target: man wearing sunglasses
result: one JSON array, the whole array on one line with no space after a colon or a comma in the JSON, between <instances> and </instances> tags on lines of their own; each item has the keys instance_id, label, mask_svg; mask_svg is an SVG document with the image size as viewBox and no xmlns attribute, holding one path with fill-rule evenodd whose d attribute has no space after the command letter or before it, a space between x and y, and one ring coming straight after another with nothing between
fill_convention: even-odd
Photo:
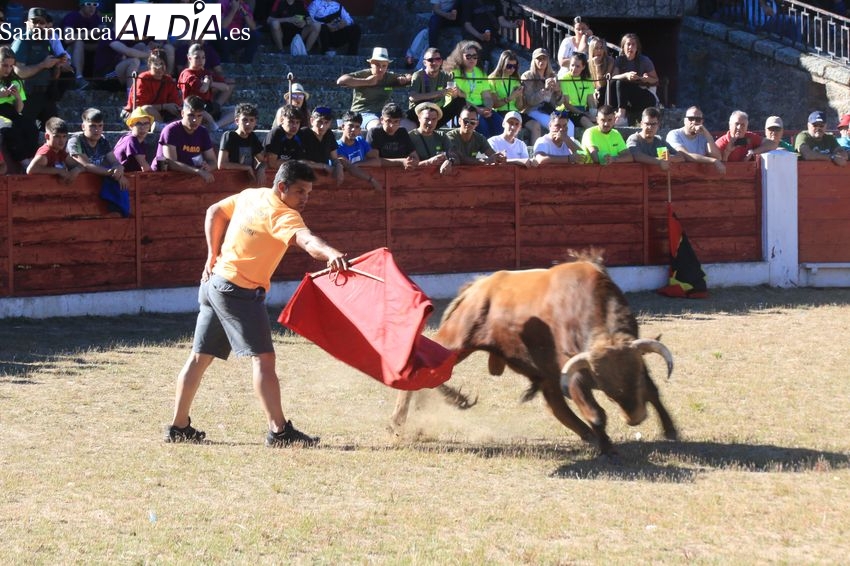
<instances>
[{"instance_id":1,"label":"man wearing sunglasses","mask_svg":"<svg viewBox=\"0 0 850 566\"><path fill-rule=\"evenodd\" d=\"M713 164L719 173L724 174L726 169L719 150L712 136L704 124L704 116L699 106L692 106L686 110L683 127L669 131L666 137L667 143L683 156L689 162Z\"/></svg>"},{"instance_id":2,"label":"man wearing sunglasses","mask_svg":"<svg viewBox=\"0 0 850 566\"><path fill-rule=\"evenodd\" d=\"M416 124L417 118L415 107L424 102L434 103L441 108L441 114L437 127L441 127L457 117L464 105L464 100L460 95L458 88L454 85L452 75L442 70L443 59L439 50L434 47L429 47L425 52L423 58L424 67L416 71L412 76L409 93L409 108L407 114L407 118ZM452 80L452 87L447 86Z\"/></svg>"},{"instance_id":3,"label":"man wearing sunglasses","mask_svg":"<svg viewBox=\"0 0 850 566\"><path fill-rule=\"evenodd\" d=\"M496 164L502 164L506 162L505 154L494 150L483 135L475 130L479 120L478 109L473 105L467 104L460 113L460 126L456 129L449 131L446 136L460 164L467 165ZM478 158L478 154L484 154L485 159ZM449 159L450 164L454 158Z\"/></svg>"}]
</instances>

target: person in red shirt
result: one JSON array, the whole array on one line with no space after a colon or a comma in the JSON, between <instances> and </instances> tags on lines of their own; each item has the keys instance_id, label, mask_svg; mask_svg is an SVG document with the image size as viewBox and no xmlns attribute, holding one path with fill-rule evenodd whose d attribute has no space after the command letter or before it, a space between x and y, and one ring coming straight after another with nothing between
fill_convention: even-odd
<instances>
[{"instance_id":1,"label":"person in red shirt","mask_svg":"<svg viewBox=\"0 0 850 566\"><path fill-rule=\"evenodd\" d=\"M56 175L66 184L71 184L82 170L68 153L65 148L69 134L69 130L65 121L57 117L48 119L45 125L45 143L39 148L29 164L26 171L28 175L41 174Z\"/></svg>"},{"instance_id":2,"label":"person in red shirt","mask_svg":"<svg viewBox=\"0 0 850 566\"><path fill-rule=\"evenodd\" d=\"M135 90L128 93L127 103L121 113L122 120L127 120L135 108L141 108L157 122L166 123L179 119L182 102L182 96L173 78L166 71L167 66L165 50L153 49L148 59L149 70L142 73L137 77L135 84Z\"/></svg>"},{"instance_id":3,"label":"person in red shirt","mask_svg":"<svg viewBox=\"0 0 850 566\"><path fill-rule=\"evenodd\" d=\"M716 144L721 154L722 162L737 162L753 160L755 155L776 149L776 144L770 140L765 139L757 133L748 131L748 116L744 111L736 110L730 115L728 132L716 140Z\"/></svg>"},{"instance_id":4,"label":"person in red shirt","mask_svg":"<svg viewBox=\"0 0 850 566\"><path fill-rule=\"evenodd\" d=\"M178 87L185 101L189 96L197 96L205 102L204 121L210 129L217 130L235 120L232 108L224 112L222 105L230 98L233 89L232 85L215 80L212 73L205 69L205 55L203 46L199 44L194 44L189 48L187 57L188 65L180 74L178 81Z\"/></svg>"}]
</instances>

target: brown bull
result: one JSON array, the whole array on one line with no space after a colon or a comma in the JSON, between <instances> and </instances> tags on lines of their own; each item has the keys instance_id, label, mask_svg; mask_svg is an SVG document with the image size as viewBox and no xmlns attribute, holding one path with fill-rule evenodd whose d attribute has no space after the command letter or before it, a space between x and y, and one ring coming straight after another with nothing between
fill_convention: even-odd
<instances>
[{"instance_id":1,"label":"brown bull","mask_svg":"<svg viewBox=\"0 0 850 566\"><path fill-rule=\"evenodd\" d=\"M646 403L654 406L668 439L676 439L677 432L642 359L644 353L655 352L667 361L668 379L673 367L672 354L658 340L638 339L638 326L622 292L610 277L599 258L582 255L575 262L562 264L545 270L503 271L478 279L466 286L447 308L435 339L444 346L459 353L459 361L478 349L489 352L489 372L499 376L506 366L531 379L531 386L525 400L541 391L555 417L584 440L597 443L603 454L616 453L605 430L606 414L593 397L592 390L599 389L622 408L628 425L637 425L647 417ZM400 392L392 419L396 429L405 423L411 392ZM565 395L575 403L589 425L580 419L567 405ZM450 397L452 389L443 385L443 393ZM466 402L457 392L455 401Z\"/></svg>"}]
</instances>

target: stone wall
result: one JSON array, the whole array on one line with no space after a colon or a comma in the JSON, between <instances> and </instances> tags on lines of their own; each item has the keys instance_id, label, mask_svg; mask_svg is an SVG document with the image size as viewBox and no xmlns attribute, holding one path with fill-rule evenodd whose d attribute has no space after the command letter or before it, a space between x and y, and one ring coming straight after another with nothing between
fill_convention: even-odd
<instances>
[{"instance_id":1,"label":"stone wall","mask_svg":"<svg viewBox=\"0 0 850 566\"><path fill-rule=\"evenodd\" d=\"M834 129L840 114L850 111L850 69L822 58L812 56L776 42L714 22L686 16L682 23L680 41L683 48L679 50L679 91L677 99L682 108L696 103L704 110L710 130L725 130L729 114L738 108L750 114L750 129L761 132L766 117L776 114L782 117L787 129L797 130L805 128L808 114L813 110L824 110L827 114L829 127Z\"/></svg>"},{"instance_id":2,"label":"stone wall","mask_svg":"<svg viewBox=\"0 0 850 566\"><path fill-rule=\"evenodd\" d=\"M532 8L551 15L572 16L579 15L590 18L611 18L614 13L617 18L678 18L695 10L696 0L635 0L628 2L617 2L601 0L576 0L566 3L561 0L520 0L516 3L524 4Z\"/></svg>"}]
</instances>

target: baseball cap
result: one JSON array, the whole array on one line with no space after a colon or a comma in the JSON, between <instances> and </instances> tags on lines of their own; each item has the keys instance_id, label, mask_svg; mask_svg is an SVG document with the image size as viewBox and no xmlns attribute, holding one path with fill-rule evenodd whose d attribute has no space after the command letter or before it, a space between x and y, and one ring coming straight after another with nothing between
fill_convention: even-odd
<instances>
[{"instance_id":1,"label":"baseball cap","mask_svg":"<svg viewBox=\"0 0 850 566\"><path fill-rule=\"evenodd\" d=\"M532 55L532 59L536 59L541 56L546 56L547 58L549 57L549 53L546 49L541 47L534 50Z\"/></svg>"},{"instance_id":2,"label":"baseball cap","mask_svg":"<svg viewBox=\"0 0 850 566\"><path fill-rule=\"evenodd\" d=\"M841 117L841 118L838 125L838 129L846 128L850 127L850 114L846 114Z\"/></svg>"},{"instance_id":3,"label":"baseball cap","mask_svg":"<svg viewBox=\"0 0 850 566\"><path fill-rule=\"evenodd\" d=\"M819 122L826 122L826 117L824 112L820 111L814 111L809 115L808 119L808 123L813 124Z\"/></svg>"},{"instance_id":4,"label":"baseball cap","mask_svg":"<svg viewBox=\"0 0 850 566\"><path fill-rule=\"evenodd\" d=\"M766 120L765 127L767 129L774 127L784 128L783 122L781 118L777 116L771 116Z\"/></svg>"},{"instance_id":5,"label":"baseball cap","mask_svg":"<svg viewBox=\"0 0 850 566\"><path fill-rule=\"evenodd\" d=\"M508 119L514 119L518 120L521 125L522 123L522 117L520 113L516 111L508 111L504 116L503 123L506 123Z\"/></svg>"},{"instance_id":6,"label":"baseball cap","mask_svg":"<svg viewBox=\"0 0 850 566\"><path fill-rule=\"evenodd\" d=\"M29 9L27 19L30 20L37 18L46 18L47 14L46 9L38 7L34 7Z\"/></svg>"}]
</instances>

